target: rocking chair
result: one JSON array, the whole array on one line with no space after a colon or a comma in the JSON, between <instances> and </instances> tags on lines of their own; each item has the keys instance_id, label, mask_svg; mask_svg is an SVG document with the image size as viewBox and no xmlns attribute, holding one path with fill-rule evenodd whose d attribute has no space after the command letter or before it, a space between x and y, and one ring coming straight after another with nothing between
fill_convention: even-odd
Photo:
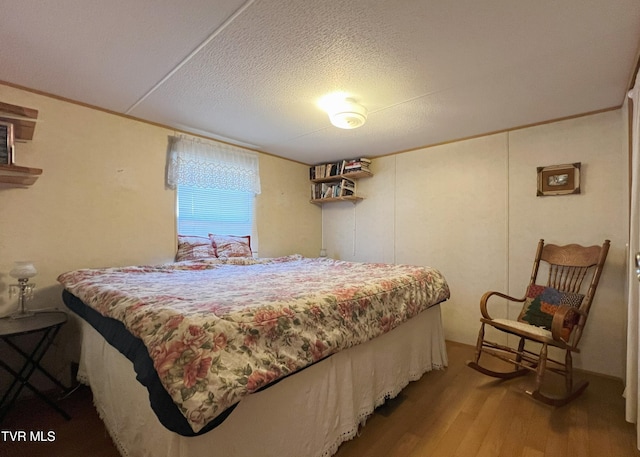
<instances>
[{"instance_id":1,"label":"rocking chair","mask_svg":"<svg viewBox=\"0 0 640 457\"><path fill-rule=\"evenodd\" d=\"M500 292L488 291L481 297L480 308L482 316L474 360L466 362L468 366L486 375L509 380L535 371L535 387L526 393L538 400L551 405L561 406L578 397L588 386L588 382L584 381L574 386L572 368L572 352L579 353L578 347L611 242L606 239L602 246L585 247L575 244L560 246L551 244L545 245L542 238L538 244L529 285L524 298L514 298ZM487 309L487 302L492 295L514 302L524 303L517 320L491 318ZM547 395L541 391L544 375L548 371L564 376L566 394L560 397ZM484 339L486 325L519 338L518 349ZM479 364L481 354L487 354L514 365L513 371L495 371ZM537 285L537 278L541 260L549 266L546 286ZM548 356L549 346L565 351L565 362L555 360ZM531 349L524 344L534 342L537 349ZM586 290L581 294L583 282Z\"/></svg>"}]
</instances>

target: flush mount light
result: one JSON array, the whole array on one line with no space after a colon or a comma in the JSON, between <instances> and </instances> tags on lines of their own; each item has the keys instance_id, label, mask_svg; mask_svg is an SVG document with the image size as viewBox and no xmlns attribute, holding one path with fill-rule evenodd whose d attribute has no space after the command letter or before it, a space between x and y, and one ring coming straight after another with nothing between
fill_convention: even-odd
<instances>
[{"instance_id":1,"label":"flush mount light","mask_svg":"<svg viewBox=\"0 0 640 457\"><path fill-rule=\"evenodd\" d=\"M346 129L354 129L360 127L366 122L367 116L367 111L365 107L359 104L351 98L332 95L324 98L319 105L327 112L330 120L333 125L339 128Z\"/></svg>"},{"instance_id":2,"label":"flush mount light","mask_svg":"<svg viewBox=\"0 0 640 457\"><path fill-rule=\"evenodd\" d=\"M352 129L360 127L366 122L367 116L367 112L366 108L351 99L345 99L340 107L337 107L335 111L328 113L331 123L338 128L347 129Z\"/></svg>"}]
</instances>

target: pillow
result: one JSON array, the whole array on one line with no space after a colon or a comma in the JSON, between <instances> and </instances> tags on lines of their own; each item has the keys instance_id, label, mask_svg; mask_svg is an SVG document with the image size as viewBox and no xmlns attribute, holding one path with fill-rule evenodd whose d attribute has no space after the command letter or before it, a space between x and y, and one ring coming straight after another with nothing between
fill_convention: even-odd
<instances>
[{"instance_id":1,"label":"pillow","mask_svg":"<svg viewBox=\"0 0 640 457\"><path fill-rule=\"evenodd\" d=\"M554 315L560 305L565 305L577 308L581 305L584 295L575 293L562 292L554 288L537 285L533 284L527 288L526 299L518 320L536 326L551 330L551 326ZM562 336L566 341L573 327L577 322L578 317L577 313L567 316L564 322Z\"/></svg>"},{"instance_id":2,"label":"pillow","mask_svg":"<svg viewBox=\"0 0 640 457\"><path fill-rule=\"evenodd\" d=\"M209 238L213 244L216 256L219 257L251 257L252 253L250 245L250 236L219 235L209 234Z\"/></svg>"},{"instance_id":3,"label":"pillow","mask_svg":"<svg viewBox=\"0 0 640 457\"><path fill-rule=\"evenodd\" d=\"M178 235L178 248L176 256L176 261L193 260L207 258L216 258L215 249L211 240L206 237L194 236Z\"/></svg>"}]
</instances>

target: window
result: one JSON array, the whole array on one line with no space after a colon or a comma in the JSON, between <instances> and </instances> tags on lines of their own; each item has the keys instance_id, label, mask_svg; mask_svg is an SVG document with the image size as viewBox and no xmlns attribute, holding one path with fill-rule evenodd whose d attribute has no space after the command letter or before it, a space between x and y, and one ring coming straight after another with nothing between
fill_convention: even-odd
<instances>
[{"instance_id":1,"label":"window","mask_svg":"<svg viewBox=\"0 0 640 457\"><path fill-rule=\"evenodd\" d=\"M184 185L178 185L177 192L178 197L177 220L178 234L206 236L210 233L236 235L252 235L253 221L254 196L253 192L204 188Z\"/></svg>"},{"instance_id":2,"label":"window","mask_svg":"<svg viewBox=\"0 0 640 457\"><path fill-rule=\"evenodd\" d=\"M253 231L254 221L254 205L255 195L260 193L260 184L257 154L231 145L182 136L170 137L169 160L167 168L167 187L177 190L177 234L206 236L210 233L229 235L251 235L257 246L257 234Z\"/></svg>"}]
</instances>

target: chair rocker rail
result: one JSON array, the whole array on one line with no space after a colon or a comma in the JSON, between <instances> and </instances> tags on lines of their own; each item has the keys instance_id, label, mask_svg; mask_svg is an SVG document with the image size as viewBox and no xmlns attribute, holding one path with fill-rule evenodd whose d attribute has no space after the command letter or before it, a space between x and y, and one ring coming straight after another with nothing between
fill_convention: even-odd
<instances>
[{"instance_id":1,"label":"chair rocker rail","mask_svg":"<svg viewBox=\"0 0 640 457\"><path fill-rule=\"evenodd\" d=\"M557 407L563 406L580 396L585 391L590 382L582 380L576 385L572 387L569 394L563 397L555 397L544 394L539 390L526 390L525 393L537 400L546 404Z\"/></svg>"}]
</instances>

